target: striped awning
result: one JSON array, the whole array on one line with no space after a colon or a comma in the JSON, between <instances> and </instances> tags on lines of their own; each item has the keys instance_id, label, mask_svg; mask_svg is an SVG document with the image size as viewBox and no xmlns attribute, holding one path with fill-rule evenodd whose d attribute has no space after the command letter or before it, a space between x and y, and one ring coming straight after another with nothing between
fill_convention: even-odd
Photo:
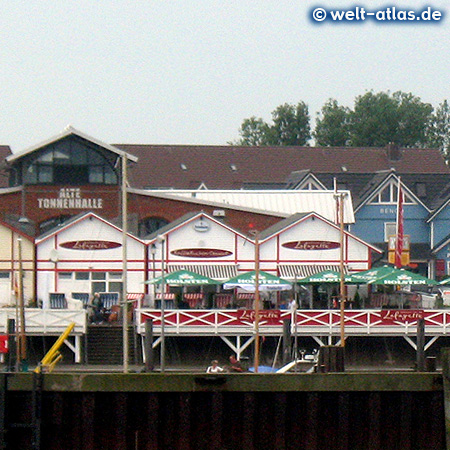
<instances>
[{"instance_id":1,"label":"striped awning","mask_svg":"<svg viewBox=\"0 0 450 450\"><path fill-rule=\"evenodd\" d=\"M168 274L180 270L186 270L197 273L204 276L211 278L215 280L227 280L234 277L238 275L237 266L230 264L225 264L217 265L219 264L203 265L193 265L185 264L179 265L173 264L169 264L167 270Z\"/></svg>"},{"instance_id":2,"label":"striped awning","mask_svg":"<svg viewBox=\"0 0 450 450\"><path fill-rule=\"evenodd\" d=\"M340 271L340 264L314 264L310 265L304 264L290 264L288 265L279 265L278 268L280 277L291 280L299 279L307 277L326 270ZM344 273L347 274L348 272L347 266L344 265Z\"/></svg>"}]
</instances>

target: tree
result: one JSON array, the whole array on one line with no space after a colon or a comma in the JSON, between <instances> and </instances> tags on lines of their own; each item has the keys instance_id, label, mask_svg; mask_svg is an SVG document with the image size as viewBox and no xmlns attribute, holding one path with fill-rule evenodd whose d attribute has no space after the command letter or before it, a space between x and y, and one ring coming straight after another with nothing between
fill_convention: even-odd
<instances>
[{"instance_id":1,"label":"tree","mask_svg":"<svg viewBox=\"0 0 450 450\"><path fill-rule=\"evenodd\" d=\"M450 106L447 100L444 100L436 109L430 120L427 132L427 143L432 147L439 148L447 161L450 161Z\"/></svg>"},{"instance_id":2,"label":"tree","mask_svg":"<svg viewBox=\"0 0 450 450\"><path fill-rule=\"evenodd\" d=\"M258 118L254 116L248 119L244 119L239 130L240 138L236 144L241 145L278 145L282 146L295 145L306 145L311 136L310 131L310 119L307 105L303 102L299 102L297 105L285 104L278 106L272 113L273 124L266 123L262 118Z\"/></svg>"},{"instance_id":3,"label":"tree","mask_svg":"<svg viewBox=\"0 0 450 450\"><path fill-rule=\"evenodd\" d=\"M354 109L351 113L350 118L350 144L353 146L384 146L393 141L393 137L395 133L398 120L396 105L395 100L386 93L382 92L375 94L370 91L364 95L356 97Z\"/></svg>"},{"instance_id":4,"label":"tree","mask_svg":"<svg viewBox=\"0 0 450 450\"><path fill-rule=\"evenodd\" d=\"M314 135L316 145L323 146L347 146L350 138L350 109L339 105L336 99L329 99L322 108L320 114L317 114L316 125L313 135Z\"/></svg>"},{"instance_id":5,"label":"tree","mask_svg":"<svg viewBox=\"0 0 450 450\"><path fill-rule=\"evenodd\" d=\"M387 92L374 93L371 91L356 98L354 109L350 116L350 145L355 146L384 146L391 142L403 147L420 146L426 145L427 139L427 130L433 109L431 105L423 102L417 97L409 93L397 92L391 95Z\"/></svg>"},{"instance_id":6,"label":"tree","mask_svg":"<svg viewBox=\"0 0 450 450\"><path fill-rule=\"evenodd\" d=\"M299 146L306 145L311 136L310 131L310 120L308 107L304 102L300 102L296 105L288 104L286 103L277 107L272 113L273 122L272 131L272 135L274 140L273 144L275 145L290 146L288 145Z\"/></svg>"},{"instance_id":7,"label":"tree","mask_svg":"<svg viewBox=\"0 0 450 450\"><path fill-rule=\"evenodd\" d=\"M252 117L243 121L240 128L239 133L241 137L238 143L239 145L252 146L257 146L270 145L269 137L270 135L270 128L268 124L261 118L257 118L253 115Z\"/></svg>"},{"instance_id":8,"label":"tree","mask_svg":"<svg viewBox=\"0 0 450 450\"><path fill-rule=\"evenodd\" d=\"M428 125L432 116L433 108L431 104L423 103L419 97L414 96L410 93L396 92L393 97L397 104L398 118L398 123L396 133L392 142L404 147L422 147L426 145L427 141L427 133Z\"/></svg>"}]
</instances>

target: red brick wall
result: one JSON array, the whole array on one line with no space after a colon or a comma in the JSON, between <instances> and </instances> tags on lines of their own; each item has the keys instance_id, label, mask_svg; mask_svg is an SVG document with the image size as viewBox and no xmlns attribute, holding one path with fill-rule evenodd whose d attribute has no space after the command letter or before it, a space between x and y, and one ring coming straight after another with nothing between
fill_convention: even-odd
<instances>
[{"instance_id":1,"label":"red brick wall","mask_svg":"<svg viewBox=\"0 0 450 450\"><path fill-rule=\"evenodd\" d=\"M37 224L54 217L65 215L72 216L84 212L92 211L107 220L116 219L121 213L120 189L116 186L97 186L93 185L76 187L80 190L61 193L62 186L39 186L26 186L24 193L20 192L0 195L0 212L3 216L12 215L23 215ZM214 210L220 209L225 211L224 223L232 227L245 232L249 230L249 223L253 224L255 229L262 230L278 222L281 218L265 214L259 214L248 212L238 211L224 207L202 205L180 200L173 200L130 193L128 201L128 210L130 215L134 215L139 220L150 217L159 217L171 222L190 212L203 212L212 215ZM66 197L77 196L83 199L93 199L98 202L101 198L101 209L48 208L43 205L51 199L61 198ZM22 213L22 198L25 202L25 208Z\"/></svg>"}]
</instances>

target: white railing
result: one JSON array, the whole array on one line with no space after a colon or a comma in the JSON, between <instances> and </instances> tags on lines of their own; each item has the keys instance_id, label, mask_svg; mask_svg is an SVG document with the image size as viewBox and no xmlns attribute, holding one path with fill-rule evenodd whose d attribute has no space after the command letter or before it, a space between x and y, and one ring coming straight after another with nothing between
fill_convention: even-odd
<instances>
[{"instance_id":1,"label":"white railing","mask_svg":"<svg viewBox=\"0 0 450 450\"><path fill-rule=\"evenodd\" d=\"M30 335L42 335L40 334L56 335L61 334L71 322L75 323L73 334L78 335L85 334L87 329L87 315L85 310L58 310L35 308L25 308L25 332ZM0 308L0 333L7 333L7 327L8 319L13 319L17 320L15 308Z\"/></svg>"}]
</instances>

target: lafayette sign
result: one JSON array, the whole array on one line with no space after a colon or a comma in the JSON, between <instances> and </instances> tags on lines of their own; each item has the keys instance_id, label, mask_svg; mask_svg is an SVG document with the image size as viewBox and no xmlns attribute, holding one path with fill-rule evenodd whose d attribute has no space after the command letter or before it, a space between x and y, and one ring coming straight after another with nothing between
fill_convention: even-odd
<instances>
[{"instance_id":1,"label":"lafayette sign","mask_svg":"<svg viewBox=\"0 0 450 450\"><path fill-rule=\"evenodd\" d=\"M381 310L381 320L384 322L397 322L408 323L415 322L419 320L424 318L424 310Z\"/></svg>"},{"instance_id":2,"label":"lafayette sign","mask_svg":"<svg viewBox=\"0 0 450 450\"><path fill-rule=\"evenodd\" d=\"M62 243L59 245L64 248L76 250L103 250L116 248L123 245L117 242L94 240L83 240L81 241L73 241Z\"/></svg>"},{"instance_id":3,"label":"lafayette sign","mask_svg":"<svg viewBox=\"0 0 450 450\"><path fill-rule=\"evenodd\" d=\"M295 241L283 243L282 246L286 248L298 250L326 250L335 249L341 247L339 242L328 241L308 240L305 241Z\"/></svg>"},{"instance_id":4,"label":"lafayette sign","mask_svg":"<svg viewBox=\"0 0 450 450\"><path fill-rule=\"evenodd\" d=\"M174 250L170 253L176 256L180 256L192 258L215 258L228 256L232 254L232 252L227 250L218 249L198 248L188 248L184 249Z\"/></svg>"},{"instance_id":5,"label":"lafayette sign","mask_svg":"<svg viewBox=\"0 0 450 450\"><path fill-rule=\"evenodd\" d=\"M281 315L279 310L260 310L259 313L259 321L258 321L260 325L280 325L280 319ZM255 320L256 312L253 310L237 310L237 319L243 323L248 322L254 322Z\"/></svg>"}]
</instances>

